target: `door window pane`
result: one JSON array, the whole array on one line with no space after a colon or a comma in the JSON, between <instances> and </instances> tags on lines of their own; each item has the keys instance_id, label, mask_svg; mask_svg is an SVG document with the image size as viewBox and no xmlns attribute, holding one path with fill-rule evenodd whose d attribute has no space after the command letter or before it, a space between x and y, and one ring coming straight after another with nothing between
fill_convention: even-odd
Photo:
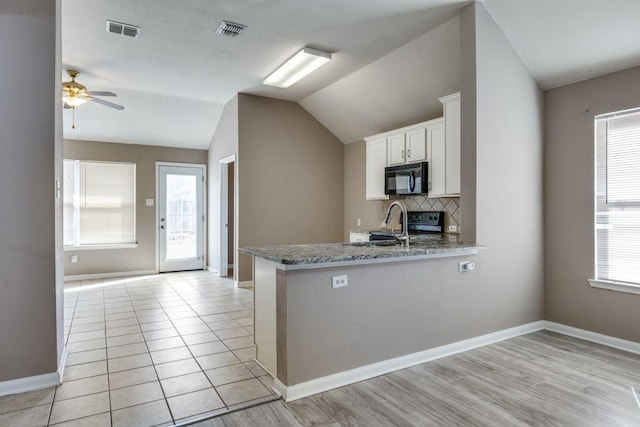
<instances>
[{"instance_id":1,"label":"door window pane","mask_svg":"<svg viewBox=\"0 0 640 427\"><path fill-rule=\"evenodd\" d=\"M167 174L166 179L166 210L167 214L166 223L166 258L170 259L193 258L197 257L197 221L196 176L192 175L185 175Z\"/></svg>"}]
</instances>

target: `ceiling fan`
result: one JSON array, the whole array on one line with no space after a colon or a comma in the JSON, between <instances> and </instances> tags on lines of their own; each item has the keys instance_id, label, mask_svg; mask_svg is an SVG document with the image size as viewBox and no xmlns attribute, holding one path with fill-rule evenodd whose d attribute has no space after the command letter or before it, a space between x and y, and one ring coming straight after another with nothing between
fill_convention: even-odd
<instances>
[{"instance_id":1,"label":"ceiling fan","mask_svg":"<svg viewBox=\"0 0 640 427\"><path fill-rule=\"evenodd\" d=\"M91 101L105 106L119 110L124 110L123 106L95 97L97 96L107 96L116 97L116 93L105 91L88 91L86 87L76 82L75 79L80 73L76 70L69 69L66 73L71 77L71 81L63 82L62 85L64 108L69 108L74 109L89 101Z\"/></svg>"}]
</instances>

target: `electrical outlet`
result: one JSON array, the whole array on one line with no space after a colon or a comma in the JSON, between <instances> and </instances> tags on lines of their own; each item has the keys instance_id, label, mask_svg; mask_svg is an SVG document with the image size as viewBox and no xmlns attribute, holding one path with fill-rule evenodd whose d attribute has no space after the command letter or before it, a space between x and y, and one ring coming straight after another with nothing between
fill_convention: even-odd
<instances>
[{"instance_id":1,"label":"electrical outlet","mask_svg":"<svg viewBox=\"0 0 640 427\"><path fill-rule=\"evenodd\" d=\"M75 255L71 255L71 263L77 263L78 261L78 256L74 254Z\"/></svg>"},{"instance_id":2,"label":"electrical outlet","mask_svg":"<svg viewBox=\"0 0 640 427\"><path fill-rule=\"evenodd\" d=\"M457 226L455 225L449 225L448 228L448 232L457 232Z\"/></svg>"},{"instance_id":3,"label":"electrical outlet","mask_svg":"<svg viewBox=\"0 0 640 427\"><path fill-rule=\"evenodd\" d=\"M348 285L348 276L346 275L342 275L340 276L333 276L332 279L332 288L336 288L349 286Z\"/></svg>"},{"instance_id":4,"label":"electrical outlet","mask_svg":"<svg viewBox=\"0 0 640 427\"><path fill-rule=\"evenodd\" d=\"M475 265L473 262L467 261L461 261L460 263L459 261L458 271L460 272L464 272L471 271L475 269Z\"/></svg>"},{"instance_id":5,"label":"electrical outlet","mask_svg":"<svg viewBox=\"0 0 640 427\"><path fill-rule=\"evenodd\" d=\"M357 227L361 227L361 218L357 218Z\"/></svg>"}]
</instances>

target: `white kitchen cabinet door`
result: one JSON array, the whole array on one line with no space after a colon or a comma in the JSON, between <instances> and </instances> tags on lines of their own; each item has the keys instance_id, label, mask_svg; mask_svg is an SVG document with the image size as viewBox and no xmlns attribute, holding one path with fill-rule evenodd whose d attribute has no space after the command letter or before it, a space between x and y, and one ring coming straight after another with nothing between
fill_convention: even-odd
<instances>
[{"instance_id":1,"label":"white kitchen cabinet door","mask_svg":"<svg viewBox=\"0 0 640 427\"><path fill-rule=\"evenodd\" d=\"M461 158L461 123L460 100L460 93L456 93L442 100L444 109L445 127L446 153L446 185L445 192L448 194L460 194L460 182L461 168L460 164Z\"/></svg>"},{"instance_id":2,"label":"white kitchen cabinet door","mask_svg":"<svg viewBox=\"0 0 640 427\"><path fill-rule=\"evenodd\" d=\"M427 140L428 182L428 197L439 197L445 194L446 190L446 158L445 135L445 125L443 119L439 119L429 124L426 129Z\"/></svg>"},{"instance_id":3,"label":"white kitchen cabinet door","mask_svg":"<svg viewBox=\"0 0 640 427\"><path fill-rule=\"evenodd\" d=\"M405 136L404 132L399 134L387 137L388 161L387 165L393 165L402 164L406 162L405 144Z\"/></svg>"},{"instance_id":4,"label":"white kitchen cabinet door","mask_svg":"<svg viewBox=\"0 0 640 427\"><path fill-rule=\"evenodd\" d=\"M366 200L378 200L389 199L385 192L385 168L387 164L387 140L385 137L366 141Z\"/></svg>"},{"instance_id":5,"label":"white kitchen cabinet door","mask_svg":"<svg viewBox=\"0 0 640 427\"><path fill-rule=\"evenodd\" d=\"M406 154L406 159L407 163L410 163L423 161L427 158L426 151L426 132L424 126L419 128L406 132L405 136Z\"/></svg>"}]
</instances>

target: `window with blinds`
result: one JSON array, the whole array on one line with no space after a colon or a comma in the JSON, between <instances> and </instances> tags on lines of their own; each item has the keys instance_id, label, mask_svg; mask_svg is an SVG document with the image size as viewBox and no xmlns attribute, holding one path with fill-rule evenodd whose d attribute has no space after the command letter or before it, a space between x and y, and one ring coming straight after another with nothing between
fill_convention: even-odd
<instances>
[{"instance_id":1,"label":"window with blinds","mask_svg":"<svg viewBox=\"0 0 640 427\"><path fill-rule=\"evenodd\" d=\"M63 164L64 180L63 218L64 228L64 246L85 246L127 244L135 244L135 163L100 162L65 159Z\"/></svg>"},{"instance_id":2,"label":"window with blinds","mask_svg":"<svg viewBox=\"0 0 640 427\"><path fill-rule=\"evenodd\" d=\"M595 235L595 248L596 252L595 273L595 280L617 282L621 284L640 285L640 109L636 109L598 116L595 121L596 143Z\"/></svg>"}]
</instances>

